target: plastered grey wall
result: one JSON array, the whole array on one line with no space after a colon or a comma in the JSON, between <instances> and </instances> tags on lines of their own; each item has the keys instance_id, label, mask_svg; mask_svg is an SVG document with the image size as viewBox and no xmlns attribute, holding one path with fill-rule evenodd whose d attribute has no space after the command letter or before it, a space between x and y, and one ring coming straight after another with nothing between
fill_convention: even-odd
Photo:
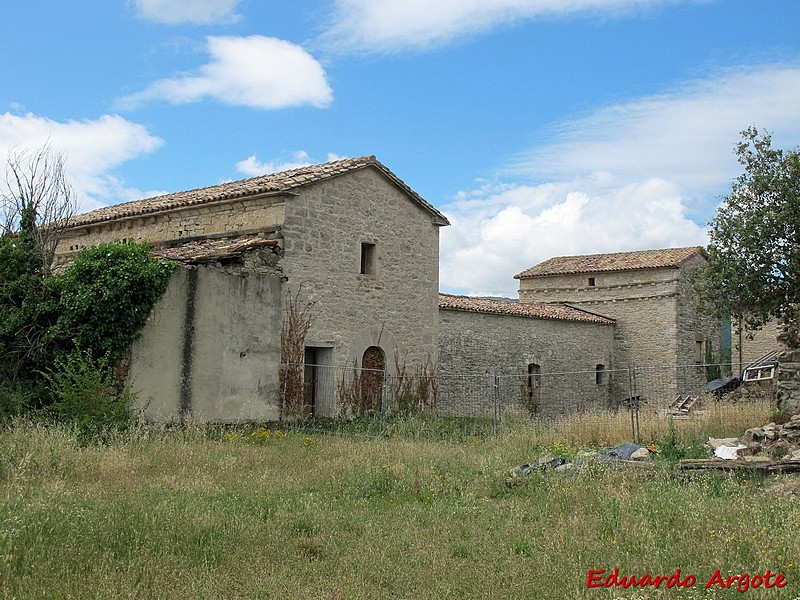
<instances>
[{"instance_id":1,"label":"plastered grey wall","mask_svg":"<svg viewBox=\"0 0 800 600\"><path fill-rule=\"evenodd\" d=\"M177 420L180 415L182 360L182 346L184 337L187 305L188 269L178 268L171 277L166 291L154 307L138 339L132 343L129 382L137 397L135 408L144 412L146 419L157 422L167 422Z\"/></svg>"},{"instance_id":2,"label":"plastered grey wall","mask_svg":"<svg viewBox=\"0 0 800 600\"><path fill-rule=\"evenodd\" d=\"M244 271L238 268L208 265L190 268L179 267L172 277L166 294L157 304L139 340L133 344L130 377L146 417L155 421L174 421L190 416L200 420L221 422L276 420L279 416L277 402L280 356L280 333L282 314L282 282L279 272Z\"/></svg>"},{"instance_id":3,"label":"plastered grey wall","mask_svg":"<svg viewBox=\"0 0 800 600\"><path fill-rule=\"evenodd\" d=\"M387 369L393 371L396 357L410 368L436 358L438 347L438 265L439 231L431 215L374 168L366 168L302 188L298 197L287 202L283 230L285 255L282 266L292 293L300 292L300 302L311 302L316 317L307 339L333 345L332 364L348 366L359 363L368 345L379 345L387 355ZM375 244L374 274L360 274L361 242Z\"/></svg>"},{"instance_id":4,"label":"plastered grey wall","mask_svg":"<svg viewBox=\"0 0 800 600\"><path fill-rule=\"evenodd\" d=\"M613 405L612 388L612 363L614 326L597 324L440 309L439 390L436 407L445 414L474 414L491 410L491 389L487 387L487 376L494 371L500 375L502 400L505 406L528 409L528 364L536 364L542 369L535 413L543 418L553 418L595 408L607 408ZM603 365L606 372L597 385L597 365Z\"/></svg>"}]
</instances>

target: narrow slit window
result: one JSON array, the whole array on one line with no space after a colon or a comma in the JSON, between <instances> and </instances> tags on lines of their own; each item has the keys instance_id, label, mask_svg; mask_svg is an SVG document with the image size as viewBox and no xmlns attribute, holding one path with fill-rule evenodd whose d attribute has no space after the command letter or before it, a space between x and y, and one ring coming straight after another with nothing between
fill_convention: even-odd
<instances>
[{"instance_id":1,"label":"narrow slit window","mask_svg":"<svg viewBox=\"0 0 800 600\"><path fill-rule=\"evenodd\" d=\"M375 243L363 242L361 243L360 274L367 275L375 275L376 251L376 247Z\"/></svg>"},{"instance_id":2,"label":"narrow slit window","mask_svg":"<svg viewBox=\"0 0 800 600\"><path fill-rule=\"evenodd\" d=\"M597 385L602 385L606 383L606 368L604 364L597 364L595 371L595 379Z\"/></svg>"}]
</instances>

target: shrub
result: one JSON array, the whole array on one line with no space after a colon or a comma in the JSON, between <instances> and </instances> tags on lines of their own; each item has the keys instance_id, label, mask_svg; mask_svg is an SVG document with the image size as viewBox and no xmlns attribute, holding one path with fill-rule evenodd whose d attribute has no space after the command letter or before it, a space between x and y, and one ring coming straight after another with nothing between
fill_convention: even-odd
<instances>
[{"instance_id":1,"label":"shrub","mask_svg":"<svg viewBox=\"0 0 800 600\"><path fill-rule=\"evenodd\" d=\"M136 396L127 386L119 390L115 385L106 362L102 360L95 361L88 352L77 350L67 355L66 359L57 363L56 368L47 375L51 392L55 400L48 411L58 420L74 425L82 441L94 441L116 430L125 428L132 422L131 408Z\"/></svg>"}]
</instances>

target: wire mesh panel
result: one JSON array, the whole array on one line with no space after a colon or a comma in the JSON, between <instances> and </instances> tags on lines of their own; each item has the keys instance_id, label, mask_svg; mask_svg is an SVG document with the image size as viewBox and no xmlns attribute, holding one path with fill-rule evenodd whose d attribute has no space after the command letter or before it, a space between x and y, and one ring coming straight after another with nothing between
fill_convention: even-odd
<instances>
[{"instance_id":1,"label":"wire mesh panel","mask_svg":"<svg viewBox=\"0 0 800 600\"><path fill-rule=\"evenodd\" d=\"M439 378L434 375L391 375L384 373L385 384L384 403L383 408L384 412L416 413L436 410L438 400Z\"/></svg>"},{"instance_id":2,"label":"wire mesh panel","mask_svg":"<svg viewBox=\"0 0 800 600\"><path fill-rule=\"evenodd\" d=\"M380 413L384 408L385 371L380 369L366 369L305 363L307 364L282 364L279 404L282 418L301 417L341 417L358 416L370 413Z\"/></svg>"},{"instance_id":3,"label":"wire mesh panel","mask_svg":"<svg viewBox=\"0 0 800 600\"><path fill-rule=\"evenodd\" d=\"M518 372L498 374L501 402L504 410L511 410L537 418L548 420L585 412L617 408L622 402L614 402L614 383L621 372L604 369L600 371L582 371L557 373L516 371ZM627 370L622 378L627 384Z\"/></svg>"},{"instance_id":4,"label":"wire mesh panel","mask_svg":"<svg viewBox=\"0 0 800 600\"><path fill-rule=\"evenodd\" d=\"M435 407L437 414L444 416L483 417L493 415L494 407L493 377L491 373L471 375L438 375L437 393Z\"/></svg>"},{"instance_id":5,"label":"wire mesh panel","mask_svg":"<svg viewBox=\"0 0 800 600\"><path fill-rule=\"evenodd\" d=\"M677 404L701 397L709 393L708 383L722 378L723 374L730 374L730 365L712 365L696 364L690 365L636 366L635 369L637 393L640 409L648 411L664 411Z\"/></svg>"},{"instance_id":6,"label":"wire mesh panel","mask_svg":"<svg viewBox=\"0 0 800 600\"><path fill-rule=\"evenodd\" d=\"M708 380L730 372L727 365L695 365L631 366L620 369L606 369L600 365L594 370L544 373L539 367L496 368L479 374L392 375L386 370L311 364L282 365L280 406L282 418L317 416L347 418L369 414L416 413L433 413L448 417L492 418L498 425L507 411L517 416L548 422L580 415L618 414L621 410L629 414L633 434L636 438L639 411L667 415L679 400L706 397Z\"/></svg>"}]
</instances>

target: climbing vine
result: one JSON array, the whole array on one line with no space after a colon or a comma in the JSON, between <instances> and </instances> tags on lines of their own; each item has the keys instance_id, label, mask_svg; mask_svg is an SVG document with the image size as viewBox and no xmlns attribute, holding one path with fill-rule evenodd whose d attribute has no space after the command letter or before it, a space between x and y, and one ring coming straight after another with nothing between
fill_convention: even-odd
<instances>
[{"instance_id":1,"label":"climbing vine","mask_svg":"<svg viewBox=\"0 0 800 600\"><path fill-rule=\"evenodd\" d=\"M57 347L59 355L79 349L89 353L93 359L103 359L113 365L119 361L139 334L156 302L166 290L169 278L175 267L175 263L161 262L153 258L146 244L123 244L114 242L103 244L81 251L72 266L61 275L54 278L53 287L58 291L58 316L51 334L58 340Z\"/></svg>"},{"instance_id":2,"label":"climbing vine","mask_svg":"<svg viewBox=\"0 0 800 600\"><path fill-rule=\"evenodd\" d=\"M110 381L111 373L125 355L131 343L139 334L156 302L165 291L175 264L162 262L153 258L145 244L106 243L80 252L72 265L59 275L50 275L35 267L36 261L29 259L28 250L18 236L0 236L0 369L0 417L18 414L28 409L46 407L60 399L53 381L65 381L57 376L63 365L75 365L78 359L101 371L102 381Z\"/></svg>"}]
</instances>

